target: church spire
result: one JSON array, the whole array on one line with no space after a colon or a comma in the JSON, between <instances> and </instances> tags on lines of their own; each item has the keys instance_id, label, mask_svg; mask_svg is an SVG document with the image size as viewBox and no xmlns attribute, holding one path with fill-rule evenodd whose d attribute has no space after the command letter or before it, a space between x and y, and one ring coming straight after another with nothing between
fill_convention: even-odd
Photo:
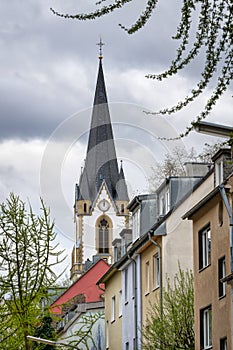
<instances>
[{"instance_id":1,"label":"church spire","mask_svg":"<svg viewBox=\"0 0 233 350\"><path fill-rule=\"evenodd\" d=\"M102 48L103 44L101 39L100 42L100 50L98 74L93 106L91 124L88 143L86 159L85 165L80 183L80 198L89 200L93 203L104 179L113 200L116 200L117 196L117 192L116 188L119 177L119 174L112 128L108 104L102 64Z\"/></svg>"},{"instance_id":2,"label":"church spire","mask_svg":"<svg viewBox=\"0 0 233 350\"><path fill-rule=\"evenodd\" d=\"M121 159L121 165L119 174L119 178L117 186L117 191L118 199L122 201L129 201L128 191L127 188L127 184L126 184L124 172L123 167L123 162Z\"/></svg>"}]
</instances>

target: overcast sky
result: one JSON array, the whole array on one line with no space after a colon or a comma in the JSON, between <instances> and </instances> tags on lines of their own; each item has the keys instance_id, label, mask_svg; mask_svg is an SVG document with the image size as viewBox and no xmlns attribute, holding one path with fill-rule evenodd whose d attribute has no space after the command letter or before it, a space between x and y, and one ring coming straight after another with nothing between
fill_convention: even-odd
<instances>
[{"instance_id":1,"label":"overcast sky","mask_svg":"<svg viewBox=\"0 0 233 350\"><path fill-rule=\"evenodd\" d=\"M53 7L56 11L74 14L77 10L95 9L95 1L77 0L0 0L0 95L1 117L0 140L0 201L4 200L11 190L20 196L25 200L29 199L36 211L39 206L39 196L42 195L46 200L56 221L61 243L70 253L74 231L72 220L72 210L74 194L74 186L78 179L85 155L87 138L98 67L98 43L100 34L105 44L103 48L103 62L105 79L116 141L118 158L124 161L126 175L131 196L147 189L147 177L153 164L163 158L164 154L170 152L175 144L157 140L159 136L177 136L196 115L205 102L209 92L198 99L198 101L175 116L165 118L145 115L144 110L155 110L173 105L188 94L198 81L202 64L202 58L176 77L164 83L154 82L143 77L148 73L159 73L167 68L176 51L177 43L171 40L178 22L180 0L160 0L158 8L146 27L138 33L130 36L118 27L118 22L126 26L133 23L144 6L144 1L139 0L127 5L124 9L101 19L91 22L81 22L60 18L52 14L49 8ZM232 124L230 91L225 94L207 120L228 125ZM188 149L193 145L199 152L206 141L211 142L213 138L193 133L179 143Z\"/></svg>"}]
</instances>

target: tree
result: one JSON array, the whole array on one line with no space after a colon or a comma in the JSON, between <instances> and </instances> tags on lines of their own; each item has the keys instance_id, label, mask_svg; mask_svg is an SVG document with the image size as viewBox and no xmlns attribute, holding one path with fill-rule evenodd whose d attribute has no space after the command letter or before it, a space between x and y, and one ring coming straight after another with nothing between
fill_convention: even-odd
<instances>
[{"instance_id":1,"label":"tree","mask_svg":"<svg viewBox=\"0 0 233 350\"><path fill-rule=\"evenodd\" d=\"M54 231L54 223L50 221L49 212L41 199L41 210L40 215L36 216L29 204L29 211L27 211L25 203L17 196L11 194L5 203L0 204L0 301L0 341L3 348L14 350L29 350L31 347L26 335L32 335L35 327L36 323L40 322L42 311L40 307L40 301L46 294L46 290L56 281L57 277L53 270L53 266L58 263L62 252L58 250L54 242L56 235Z\"/></svg>"},{"instance_id":2,"label":"tree","mask_svg":"<svg viewBox=\"0 0 233 350\"><path fill-rule=\"evenodd\" d=\"M154 349L171 350L185 349L194 350L195 347L194 342L194 299L193 276L192 271L182 271L179 265L179 271L175 276L173 286L168 279L168 284L167 289L163 291L162 311L160 302L156 301L152 306L147 322L143 330L143 341L144 345L143 349L148 350Z\"/></svg>"},{"instance_id":3,"label":"tree","mask_svg":"<svg viewBox=\"0 0 233 350\"><path fill-rule=\"evenodd\" d=\"M172 107L163 109L153 114L171 114L178 111L193 101L206 89L212 84L216 84L211 96L207 101L203 109L180 136L181 137L188 135L195 126L209 114L219 98L227 89L232 79L233 75L232 63L233 59L232 31L233 13L233 7L232 0L183 0L181 8L181 18L176 33L172 38L180 41L176 55L172 61L169 68L164 72L160 74L148 74L146 78L155 79L160 81L176 74L187 66L200 55L204 54L205 60L200 79L189 95ZM62 17L80 20L92 20L103 16L123 7L130 3L132 7L135 0L110 0L108 5L105 6L106 0L100 0L95 4L99 7L91 13L63 14L58 12L51 8L51 11L55 14ZM135 33L146 25L156 8L159 0L147 0L145 9L140 15L138 19L128 28L120 24L120 27L130 34ZM192 35L193 29L192 23L194 18L198 18L198 22L194 40Z\"/></svg>"},{"instance_id":4,"label":"tree","mask_svg":"<svg viewBox=\"0 0 233 350\"><path fill-rule=\"evenodd\" d=\"M36 337L42 338L44 339L55 340L56 336L55 331L52 324L53 321L51 316L49 314L42 317L41 324L36 327L33 335ZM54 346L41 344L42 345L37 346L36 343L33 343L33 349L44 350L55 350L55 348Z\"/></svg>"},{"instance_id":5,"label":"tree","mask_svg":"<svg viewBox=\"0 0 233 350\"><path fill-rule=\"evenodd\" d=\"M152 167L153 175L151 175L149 179L150 187L150 192L154 192L159 186L167 177L174 176L185 176L185 169L184 162L197 161L198 157L195 152L194 148L192 148L188 151L183 147L174 147L171 153L166 153L163 162L159 163L155 166Z\"/></svg>"}]
</instances>

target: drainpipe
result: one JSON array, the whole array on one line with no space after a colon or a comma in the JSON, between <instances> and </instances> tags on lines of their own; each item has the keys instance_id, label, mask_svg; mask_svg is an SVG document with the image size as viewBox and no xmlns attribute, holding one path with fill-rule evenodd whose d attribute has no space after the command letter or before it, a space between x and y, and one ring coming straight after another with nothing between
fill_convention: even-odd
<instances>
[{"instance_id":1,"label":"drainpipe","mask_svg":"<svg viewBox=\"0 0 233 350\"><path fill-rule=\"evenodd\" d=\"M223 184L222 183L219 187L221 195L229 216L230 222L230 258L231 274L233 271L233 214L229 203L228 200L226 193L225 188Z\"/></svg>"},{"instance_id":2,"label":"drainpipe","mask_svg":"<svg viewBox=\"0 0 233 350\"><path fill-rule=\"evenodd\" d=\"M134 258L133 258L128 255L129 260L133 262L134 266L133 267L133 280L134 298L134 306L135 322L134 327L135 325L135 348L133 349L137 350L138 348L138 336L137 334L138 330L137 321L138 323L137 312L137 264Z\"/></svg>"},{"instance_id":3,"label":"drainpipe","mask_svg":"<svg viewBox=\"0 0 233 350\"><path fill-rule=\"evenodd\" d=\"M160 299L160 309L161 317L162 319L163 311L163 295L162 274L162 261L161 252L161 248L160 244L153 240L151 235L152 231L149 231L148 234L149 241L153 244L158 248L159 268L159 277L160 289L159 293Z\"/></svg>"}]
</instances>

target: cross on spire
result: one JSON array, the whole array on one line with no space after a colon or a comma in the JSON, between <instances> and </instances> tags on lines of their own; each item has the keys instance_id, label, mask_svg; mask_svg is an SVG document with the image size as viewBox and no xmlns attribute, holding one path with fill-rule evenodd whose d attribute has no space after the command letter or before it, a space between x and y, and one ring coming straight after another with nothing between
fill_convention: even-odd
<instances>
[{"instance_id":1,"label":"cross on spire","mask_svg":"<svg viewBox=\"0 0 233 350\"><path fill-rule=\"evenodd\" d=\"M102 41L102 39L100 35L100 39L99 43L95 44L99 46L99 59L102 59L103 58L102 53L102 46L105 45Z\"/></svg>"}]
</instances>

